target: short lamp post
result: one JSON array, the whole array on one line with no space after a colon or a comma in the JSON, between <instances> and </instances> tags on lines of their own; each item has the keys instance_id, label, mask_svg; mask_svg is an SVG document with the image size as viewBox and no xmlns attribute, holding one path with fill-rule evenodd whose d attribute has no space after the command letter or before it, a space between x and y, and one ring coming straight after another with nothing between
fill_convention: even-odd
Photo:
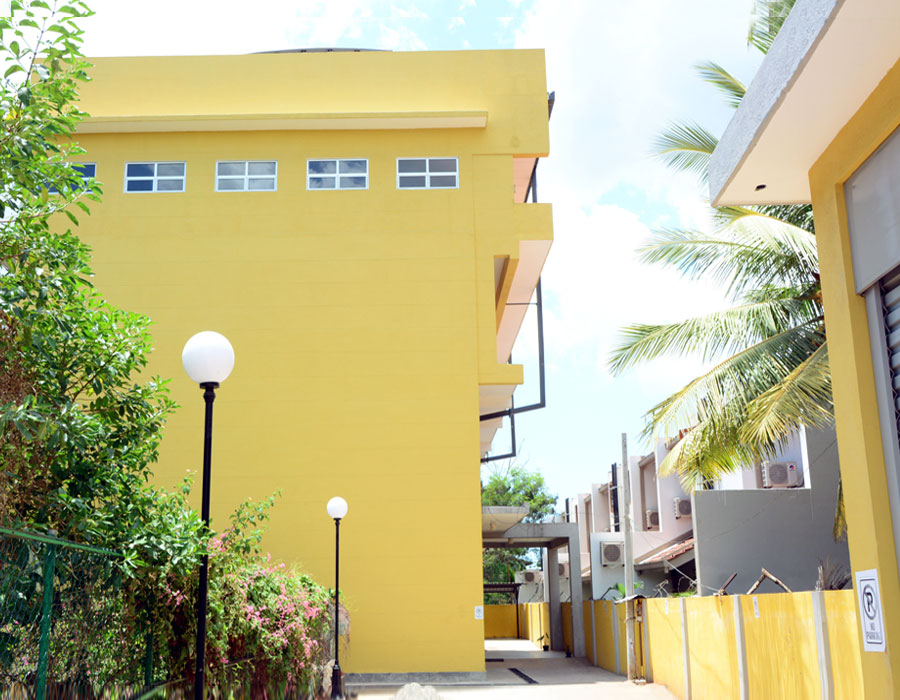
<instances>
[{"instance_id":1,"label":"short lamp post","mask_svg":"<svg viewBox=\"0 0 900 700\"><path fill-rule=\"evenodd\" d=\"M334 619L334 663L332 675L331 694L332 699L344 699L341 670L339 664L339 557L339 535L340 521L347 515L348 505L342 497L334 497L327 503L327 513L334 519L336 528L335 544L336 548L335 561Z\"/></svg>"},{"instance_id":2,"label":"short lamp post","mask_svg":"<svg viewBox=\"0 0 900 700\"><path fill-rule=\"evenodd\" d=\"M220 334L212 331L204 331L194 335L185 344L182 355L183 366L188 376L204 390L205 413L203 460L202 499L201 514L205 529L209 533L209 521L213 404L215 397L215 390L231 373L234 363L234 351L228 340ZM197 613L195 700L203 700L205 687L205 646L208 591L208 555L204 553L201 564Z\"/></svg>"}]
</instances>

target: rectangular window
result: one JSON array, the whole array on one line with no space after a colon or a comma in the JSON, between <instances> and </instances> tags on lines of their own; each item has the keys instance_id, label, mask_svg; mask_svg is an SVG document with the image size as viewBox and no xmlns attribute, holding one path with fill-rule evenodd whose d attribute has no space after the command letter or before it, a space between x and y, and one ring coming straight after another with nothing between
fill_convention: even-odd
<instances>
[{"instance_id":1,"label":"rectangular window","mask_svg":"<svg viewBox=\"0 0 900 700\"><path fill-rule=\"evenodd\" d=\"M397 187L403 189L449 189L458 187L458 158L453 157L441 158L397 158Z\"/></svg>"},{"instance_id":2,"label":"rectangular window","mask_svg":"<svg viewBox=\"0 0 900 700\"><path fill-rule=\"evenodd\" d=\"M368 159L311 159L307 161L308 167L308 190L337 189L341 190L350 189L368 189Z\"/></svg>"},{"instance_id":3,"label":"rectangular window","mask_svg":"<svg viewBox=\"0 0 900 700\"><path fill-rule=\"evenodd\" d=\"M216 191L277 191L277 161L218 161L216 168Z\"/></svg>"},{"instance_id":4,"label":"rectangular window","mask_svg":"<svg viewBox=\"0 0 900 700\"><path fill-rule=\"evenodd\" d=\"M133 162L126 163L125 176L125 192L185 192L185 176L186 166L185 162Z\"/></svg>"},{"instance_id":5,"label":"rectangular window","mask_svg":"<svg viewBox=\"0 0 900 700\"><path fill-rule=\"evenodd\" d=\"M96 163L71 163L70 167L79 174L84 182L87 183L87 181L96 177ZM57 194L58 192L57 188L49 185L48 191L53 194ZM83 189L90 193L90 188L86 187Z\"/></svg>"}]
</instances>

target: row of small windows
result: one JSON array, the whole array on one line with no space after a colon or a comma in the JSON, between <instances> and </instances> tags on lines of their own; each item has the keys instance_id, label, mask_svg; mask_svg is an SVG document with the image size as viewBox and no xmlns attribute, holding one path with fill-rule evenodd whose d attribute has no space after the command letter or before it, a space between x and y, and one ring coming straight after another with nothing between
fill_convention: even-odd
<instances>
[{"instance_id":1,"label":"row of small windows","mask_svg":"<svg viewBox=\"0 0 900 700\"><path fill-rule=\"evenodd\" d=\"M307 190L336 190L369 189L368 159L309 159L307 163ZM458 187L458 158L397 158L397 188L402 189L452 189ZM215 190L219 192L232 191L277 191L277 161L218 161L216 165ZM124 192L184 192L186 181L186 162L130 162L125 165ZM96 177L96 163L81 163L71 166L86 179Z\"/></svg>"}]
</instances>

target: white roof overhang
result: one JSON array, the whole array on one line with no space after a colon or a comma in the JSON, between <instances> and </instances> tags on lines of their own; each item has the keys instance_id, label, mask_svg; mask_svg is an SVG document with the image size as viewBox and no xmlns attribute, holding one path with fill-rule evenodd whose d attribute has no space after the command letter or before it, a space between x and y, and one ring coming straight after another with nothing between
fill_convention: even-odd
<instances>
[{"instance_id":1,"label":"white roof overhang","mask_svg":"<svg viewBox=\"0 0 900 700\"><path fill-rule=\"evenodd\" d=\"M709 167L710 200L715 206L732 205L805 203L811 201L808 175L810 168L900 57L900 2L896 0L799 0L783 26L713 154Z\"/></svg>"}]
</instances>

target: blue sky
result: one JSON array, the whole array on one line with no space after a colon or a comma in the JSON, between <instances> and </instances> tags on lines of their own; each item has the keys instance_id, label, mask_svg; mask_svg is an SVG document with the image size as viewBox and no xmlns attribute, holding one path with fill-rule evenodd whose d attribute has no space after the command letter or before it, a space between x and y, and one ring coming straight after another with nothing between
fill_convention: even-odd
<instances>
[{"instance_id":1,"label":"blue sky","mask_svg":"<svg viewBox=\"0 0 900 700\"><path fill-rule=\"evenodd\" d=\"M555 241L544 274L548 408L518 417L519 463L544 474L553 492L564 498L589 489L591 483L607 479L609 465L620 458L620 434L627 431L632 454L647 450L639 438L644 413L703 369L697 359L662 360L615 378L606 370L606 360L623 323L671 321L725 305L721 291L701 283L684 281L670 271L641 265L634 252L656 226L709 227L704 191L692 177L673 174L649 155L653 136L673 120L693 120L720 134L732 113L712 88L698 81L691 66L711 58L748 82L762 58L745 44L752 3L746 0L362 0L171 0L137 4L120 0L93 0L90 4L99 13L86 24L86 54L94 56L224 54L302 47L348 47L399 50L449 50L542 47L546 52L548 87L558 98L550 124L551 154L539 167L540 201L553 202ZM527 319L513 358L526 365L526 386L517 392L517 404L531 403L537 390L533 319ZM507 451L510 437L501 431L494 442L497 452Z\"/></svg>"}]
</instances>

